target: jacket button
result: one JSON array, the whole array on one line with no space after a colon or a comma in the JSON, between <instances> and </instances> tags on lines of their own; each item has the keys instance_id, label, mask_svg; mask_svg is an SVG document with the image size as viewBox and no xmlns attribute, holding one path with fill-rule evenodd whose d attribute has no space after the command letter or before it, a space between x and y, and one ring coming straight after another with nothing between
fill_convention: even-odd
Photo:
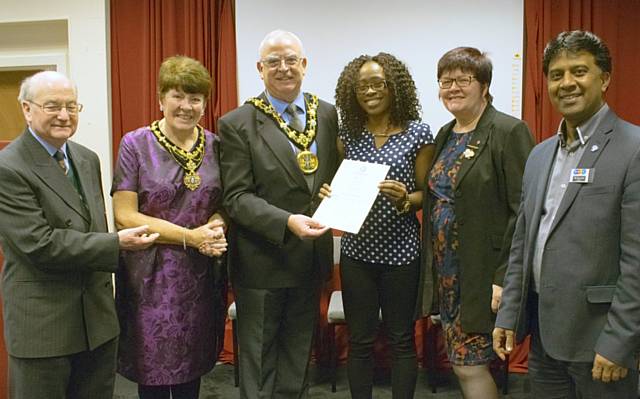
<instances>
[{"instance_id":1,"label":"jacket button","mask_svg":"<svg viewBox=\"0 0 640 399\"><path fill-rule=\"evenodd\" d=\"M66 226L72 226L72 224L73 224L71 220L66 220Z\"/></svg>"}]
</instances>

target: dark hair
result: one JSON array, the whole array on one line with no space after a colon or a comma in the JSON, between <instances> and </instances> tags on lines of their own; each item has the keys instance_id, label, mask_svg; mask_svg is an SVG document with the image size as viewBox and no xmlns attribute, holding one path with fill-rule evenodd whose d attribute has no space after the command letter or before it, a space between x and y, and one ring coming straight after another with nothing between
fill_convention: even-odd
<instances>
[{"instance_id":1,"label":"dark hair","mask_svg":"<svg viewBox=\"0 0 640 399\"><path fill-rule=\"evenodd\" d=\"M390 116L390 122L396 126L406 127L409 121L416 121L420 120L421 107L419 101L415 83L406 65L391 54L382 52L374 56L362 55L354 59L345 66L338 80L335 96L336 104L340 117L343 130L351 136L358 136L363 132L367 121L367 114L359 105L355 90L361 67L367 62L372 61L377 63L383 68L388 89L391 97Z\"/></svg>"},{"instance_id":2,"label":"dark hair","mask_svg":"<svg viewBox=\"0 0 640 399\"><path fill-rule=\"evenodd\" d=\"M490 94L489 89L492 79L492 63L485 53L473 47L457 47L445 53L438 62L437 69L437 80L445 73L459 69L464 72L471 73L479 83L487 85L487 92L484 98L491 104L494 97Z\"/></svg>"},{"instance_id":3,"label":"dark hair","mask_svg":"<svg viewBox=\"0 0 640 399\"><path fill-rule=\"evenodd\" d=\"M543 61L543 71L546 77L549 66L553 59L565 51L574 54L583 51L588 52L594 56L596 65L604 72L610 73L612 69L612 63L610 53L606 44L597 36L591 32L587 31L573 30L575 31L566 31L561 33L547 44L544 50Z\"/></svg>"},{"instance_id":4,"label":"dark hair","mask_svg":"<svg viewBox=\"0 0 640 399\"><path fill-rule=\"evenodd\" d=\"M200 94L204 95L205 99L208 99L212 85L212 80L207 69L198 61L192 58L185 56L173 56L164 60L160 66L158 80L158 94L161 99L170 89L180 89L189 94Z\"/></svg>"}]
</instances>

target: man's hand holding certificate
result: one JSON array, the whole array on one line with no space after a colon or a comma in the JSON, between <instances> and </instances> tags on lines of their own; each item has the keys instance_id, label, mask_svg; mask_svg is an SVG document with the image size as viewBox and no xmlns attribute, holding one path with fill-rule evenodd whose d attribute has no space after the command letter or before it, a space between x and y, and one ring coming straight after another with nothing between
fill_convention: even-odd
<instances>
[{"instance_id":1,"label":"man's hand holding certificate","mask_svg":"<svg viewBox=\"0 0 640 399\"><path fill-rule=\"evenodd\" d=\"M356 234L366 218L379 192L378 184L384 180L390 167L386 165L370 163L352 160L343 160L331 184L331 193L329 197L324 198L314 215L313 219L327 226L340 230Z\"/></svg>"}]
</instances>

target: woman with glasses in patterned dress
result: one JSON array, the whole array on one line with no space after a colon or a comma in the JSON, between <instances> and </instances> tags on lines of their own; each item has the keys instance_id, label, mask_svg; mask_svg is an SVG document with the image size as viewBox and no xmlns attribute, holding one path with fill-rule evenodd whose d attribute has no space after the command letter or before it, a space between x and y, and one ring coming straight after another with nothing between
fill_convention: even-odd
<instances>
[{"instance_id":1,"label":"woman with glasses in patterned dress","mask_svg":"<svg viewBox=\"0 0 640 399\"><path fill-rule=\"evenodd\" d=\"M524 122L498 111L491 105L492 97L489 91L492 75L492 64L488 57L475 48L461 47L449 51L439 60L437 71L440 99L455 119L442 127L437 135L434 161L428 176L424 197L423 231L426 270L424 283L425 295L431 287L436 287L440 313L449 359L458 378L464 398L498 398L497 388L487 366L494 358L491 336L495 317L500 301L503 280L520 199L522 174L527 157L534 143L531 135ZM425 301L427 313L432 310L430 301Z\"/></svg>"},{"instance_id":2,"label":"woman with glasses in patterned dress","mask_svg":"<svg viewBox=\"0 0 640 399\"><path fill-rule=\"evenodd\" d=\"M226 250L225 225L221 212L222 192L218 158L218 138L197 124L203 115L212 84L208 71L199 61L185 56L175 56L165 59L160 67L158 82L159 104L164 118L126 134L121 141L112 189L115 222L119 229L140 224L148 225L150 231L161 234L155 245L137 253L121 252L121 268L116 274L116 303L121 326L118 359L118 373L137 383L140 399L198 399L200 377L213 368L222 345L225 305L218 264L211 257L220 257Z\"/></svg>"},{"instance_id":3,"label":"woman with glasses in patterned dress","mask_svg":"<svg viewBox=\"0 0 640 399\"><path fill-rule=\"evenodd\" d=\"M371 399L373 380L373 347L379 322L378 317L380 309L392 351L392 390L394 399L413 398L416 383L417 367L414 340L414 319L420 269L420 240L419 223L414 212L422 205L422 188L433 151L433 137L428 125L420 122L420 107L414 82L406 66L392 55L381 53L375 56L363 55L350 62L341 73L336 90L336 104L341 120L338 147L341 158L389 165L390 169L385 180L379 184L380 193L358 234L345 233L341 241L341 280L346 322L348 326L350 346L347 369L352 399ZM330 196L330 187L324 184L320 196Z\"/></svg>"}]
</instances>

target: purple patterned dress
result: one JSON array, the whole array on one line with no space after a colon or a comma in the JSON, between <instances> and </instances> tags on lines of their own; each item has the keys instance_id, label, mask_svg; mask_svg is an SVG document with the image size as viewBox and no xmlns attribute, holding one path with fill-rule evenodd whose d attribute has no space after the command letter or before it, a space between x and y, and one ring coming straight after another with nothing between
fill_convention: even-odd
<instances>
[{"instance_id":1,"label":"purple patterned dress","mask_svg":"<svg viewBox=\"0 0 640 399\"><path fill-rule=\"evenodd\" d=\"M119 270L116 274L116 303L121 326L118 359L118 372L129 379L143 385L172 385L192 381L212 369L217 359L222 340L220 333L224 327L220 315L224 308L220 284L216 277L215 260L202 255L195 249L178 245L157 244L144 251L121 252ZM132 191L138 193L138 206L141 213L168 221L189 228L201 226L219 209L222 194L217 153L219 138L205 130L205 157L198 171L202 179L201 185L194 191L187 189L182 182L184 173L170 153L161 146L148 126L126 134L122 139L111 192Z\"/></svg>"}]
</instances>

